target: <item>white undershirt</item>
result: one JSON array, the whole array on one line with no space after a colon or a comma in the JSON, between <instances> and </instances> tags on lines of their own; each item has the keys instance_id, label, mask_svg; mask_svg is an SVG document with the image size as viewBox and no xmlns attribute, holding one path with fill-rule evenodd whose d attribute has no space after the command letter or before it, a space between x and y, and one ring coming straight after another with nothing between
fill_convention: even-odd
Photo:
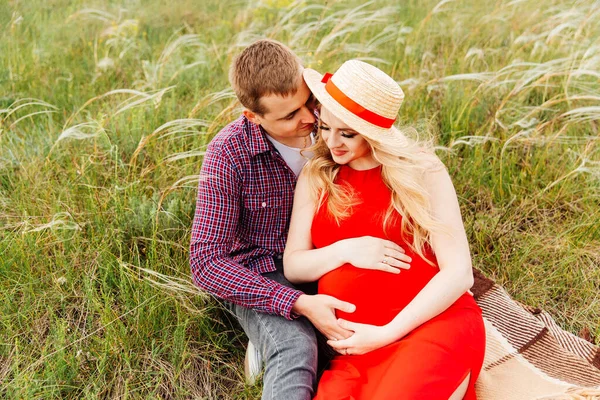
<instances>
[{"instance_id":1,"label":"white undershirt","mask_svg":"<svg viewBox=\"0 0 600 400\"><path fill-rule=\"evenodd\" d=\"M301 153L302 149L291 147L288 146L279 142L267 134L267 138L271 141L284 160L297 177L300 173L307 160L314 155L312 152L304 151ZM315 140L313 133L310 134L311 145L314 144Z\"/></svg>"}]
</instances>

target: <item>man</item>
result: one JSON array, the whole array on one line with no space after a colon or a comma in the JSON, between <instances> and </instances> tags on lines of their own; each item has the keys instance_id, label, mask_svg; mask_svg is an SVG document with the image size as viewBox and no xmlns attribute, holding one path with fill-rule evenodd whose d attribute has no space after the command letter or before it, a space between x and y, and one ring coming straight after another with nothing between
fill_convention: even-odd
<instances>
[{"instance_id":1,"label":"man","mask_svg":"<svg viewBox=\"0 0 600 400\"><path fill-rule=\"evenodd\" d=\"M292 286L284 277L282 261L297 176L306 161L300 150L309 146L315 121L312 95L303 80L301 62L291 50L276 41L261 40L249 46L234 60L230 72L230 81L244 109L242 116L219 132L207 148L200 175L197 204L190 248L190 263L194 282L202 289L226 301L249 338L265 360L263 399L311 399L316 381L317 347L313 325L327 337L348 337L352 333L338 326L335 316L335 308L352 313L354 306L329 296L305 294Z\"/></svg>"}]
</instances>

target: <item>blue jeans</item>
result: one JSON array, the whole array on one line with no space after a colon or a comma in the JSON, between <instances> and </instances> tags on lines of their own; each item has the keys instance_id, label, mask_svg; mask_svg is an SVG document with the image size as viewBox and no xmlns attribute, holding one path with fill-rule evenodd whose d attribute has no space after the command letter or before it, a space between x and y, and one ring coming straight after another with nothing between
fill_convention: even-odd
<instances>
[{"instance_id":1,"label":"blue jeans","mask_svg":"<svg viewBox=\"0 0 600 400\"><path fill-rule=\"evenodd\" d=\"M262 400L312 400L316 383L318 352L317 341L315 331L311 323L303 317L290 321L281 316L257 312L245 307L229 303L228 307L234 314L248 337L261 353L265 362L265 369L263 377L263 387ZM287 286L294 287L284 276L281 261L276 260L277 270L263 275Z\"/></svg>"}]
</instances>

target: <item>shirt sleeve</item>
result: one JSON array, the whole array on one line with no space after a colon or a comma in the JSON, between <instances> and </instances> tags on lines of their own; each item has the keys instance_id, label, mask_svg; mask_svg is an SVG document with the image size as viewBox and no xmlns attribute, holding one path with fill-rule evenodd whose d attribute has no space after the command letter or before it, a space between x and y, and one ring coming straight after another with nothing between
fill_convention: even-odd
<instances>
[{"instance_id":1,"label":"shirt sleeve","mask_svg":"<svg viewBox=\"0 0 600 400\"><path fill-rule=\"evenodd\" d=\"M281 315L288 319L293 319L292 306L302 293L263 276L234 261L228 253L232 247L239 222L240 209L242 204L241 177L228 156L222 149L208 147L201 169L198 188L198 193L190 246L190 264L192 276L195 284L207 292L225 300L262 312Z\"/></svg>"}]
</instances>

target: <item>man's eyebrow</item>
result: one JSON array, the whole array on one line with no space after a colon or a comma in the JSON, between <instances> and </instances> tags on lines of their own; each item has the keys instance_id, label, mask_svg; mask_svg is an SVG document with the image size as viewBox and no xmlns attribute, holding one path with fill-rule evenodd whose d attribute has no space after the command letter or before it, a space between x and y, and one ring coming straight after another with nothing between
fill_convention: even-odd
<instances>
[{"instance_id":1,"label":"man's eyebrow","mask_svg":"<svg viewBox=\"0 0 600 400\"><path fill-rule=\"evenodd\" d=\"M278 119L281 120L282 120L292 116L299 111L300 108L297 109L284 116Z\"/></svg>"},{"instance_id":2,"label":"man's eyebrow","mask_svg":"<svg viewBox=\"0 0 600 400\"><path fill-rule=\"evenodd\" d=\"M284 116L278 119L280 120L285 119L292 116L300 110L300 108L297 109ZM311 100L315 99L314 95L311 93L309 96L309 97L305 103L306 104L310 102Z\"/></svg>"}]
</instances>

